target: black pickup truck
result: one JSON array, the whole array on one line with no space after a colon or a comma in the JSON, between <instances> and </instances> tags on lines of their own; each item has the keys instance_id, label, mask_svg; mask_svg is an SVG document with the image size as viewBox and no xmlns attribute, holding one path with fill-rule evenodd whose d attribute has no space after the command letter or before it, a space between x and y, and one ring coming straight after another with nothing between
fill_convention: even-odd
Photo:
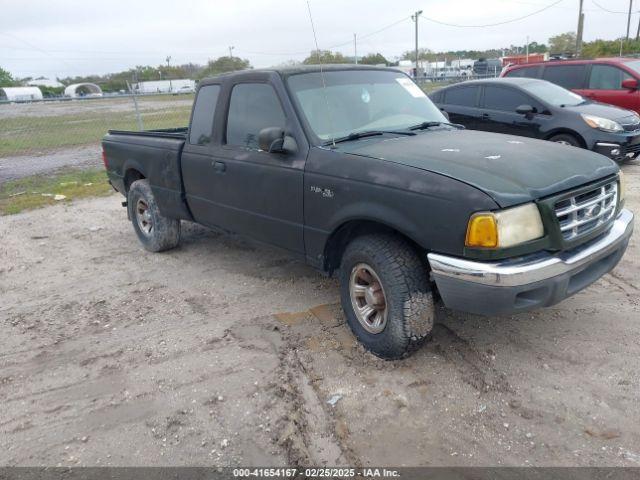
<instances>
[{"instance_id":1,"label":"black pickup truck","mask_svg":"<svg viewBox=\"0 0 640 480\"><path fill-rule=\"evenodd\" d=\"M449 122L410 78L393 69L356 66L328 66L242 71L205 80L198 87L189 128L142 132L110 131L103 141L104 159L111 185L125 196L129 217L143 246L154 253L178 246L181 221L193 221L282 248L327 274L337 274L341 287L341 301L350 327L362 343L376 355L386 358L403 358L428 337L432 329L436 302L441 299L448 308L488 315L512 313L554 304L586 287L615 266L624 253L633 229L633 214L624 208L624 182L617 164L600 154L532 139L466 130Z\"/></svg>"}]
</instances>

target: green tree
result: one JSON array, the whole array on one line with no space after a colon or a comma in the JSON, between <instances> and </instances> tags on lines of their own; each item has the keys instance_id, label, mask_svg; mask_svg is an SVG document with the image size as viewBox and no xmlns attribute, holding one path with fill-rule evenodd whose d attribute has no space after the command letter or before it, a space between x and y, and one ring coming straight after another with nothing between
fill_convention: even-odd
<instances>
[{"instance_id":1,"label":"green tree","mask_svg":"<svg viewBox=\"0 0 640 480\"><path fill-rule=\"evenodd\" d=\"M328 50L314 50L316 51L311 51L309 56L302 63L308 65L319 64L338 64L351 63L349 59L344 56L339 52L332 52Z\"/></svg>"},{"instance_id":2,"label":"green tree","mask_svg":"<svg viewBox=\"0 0 640 480\"><path fill-rule=\"evenodd\" d=\"M7 87L14 86L16 83L10 72L9 72L5 70L0 67L0 87Z\"/></svg>"},{"instance_id":3,"label":"green tree","mask_svg":"<svg viewBox=\"0 0 640 480\"><path fill-rule=\"evenodd\" d=\"M436 54L431 50L427 48L418 48L418 56L419 60L428 61L435 61ZM407 50L402 55L402 59L407 60L415 61L415 50Z\"/></svg>"},{"instance_id":4,"label":"green tree","mask_svg":"<svg viewBox=\"0 0 640 480\"><path fill-rule=\"evenodd\" d=\"M359 59L359 63L371 65L387 64L389 63L383 55L379 53L371 53L366 55Z\"/></svg>"},{"instance_id":5,"label":"green tree","mask_svg":"<svg viewBox=\"0 0 640 480\"><path fill-rule=\"evenodd\" d=\"M198 73L199 78L218 75L222 73L247 69L251 68L249 60L244 59L237 57L223 56L214 60L210 60L203 70Z\"/></svg>"},{"instance_id":6,"label":"green tree","mask_svg":"<svg viewBox=\"0 0 640 480\"><path fill-rule=\"evenodd\" d=\"M632 40L626 41L625 39L607 40L598 39L591 42L587 42L583 44L581 54L583 57L592 58L599 57L618 56L620 53L621 40L622 42L622 55L633 54L638 54L640 51L640 40Z\"/></svg>"},{"instance_id":7,"label":"green tree","mask_svg":"<svg viewBox=\"0 0 640 480\"><path fill-rule=\"evenodd\" d=\"M566 32L549 38L549 49L550 53L554 54L563 53L575 53L576 41L576 32Z\"/></svg>"}]
</instances>

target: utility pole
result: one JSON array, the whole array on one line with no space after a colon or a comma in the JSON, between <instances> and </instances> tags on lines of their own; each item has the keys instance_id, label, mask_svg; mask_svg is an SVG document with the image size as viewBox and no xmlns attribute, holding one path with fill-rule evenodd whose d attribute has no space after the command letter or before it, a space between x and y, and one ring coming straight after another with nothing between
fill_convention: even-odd
<instances>
[{"instance_id":1,"label":"utility pole","mask_svg":"<svg viewBox=\"0 0 640 480\"><path fill-rule=\"evenodd\" d=\"M639 21L636 35L635 39L637 42L640 38L640 19L639 17Z\"/></svg>"},{"instance_id":2,"label":"utility pole","mask_svg":"<svg viewBox=\"0 0 640 480\"><path fill-rule=\"evenodd\" d=\"M629 39L630 29L630 24L631 20L632 8L633 0L629 0L629 6L627 23L626 38L627 43Z\"/></svg>"},{"instance_id":3,"label":"utility pole","mask_svg":"<svg viewBox=\"0 0 640 480\"><path fill-rule=\"evenodd\" d=\"M424 12L422 11L418 11L410 17L412 18L412 19L415 23L415 76L417 79L418 73L419 50L418 47L418 24L419 16Z\"/></svg>"},{"instance_id":4,"label":"utility pole","mask_svg":"<svg viewBox=\"0 0 640 480\"><path fill-rule=\"evenodd\" d=\"M171 56L167 56L166 58L167 66L167 74L169 77L169 91L171 92L173 91L172 87L172 83L170 78L170 74L169 70L170 66Z\"/></svg>"},{"instance_id":5,"label":"utility pole","mask_svg":"<svg viewBox=\"0 0 640 480\"><path fill-rule=\"evenodd\" d=\"M357 47L357 38L356 33L353 34L354 44L354 56L355 64L358 64Z\"/></svg>"},{"instance_id":6,"label":"utility pole","mask_svg":"<svg viewBox=\"0 0 640 480\"><path fill-rule=\"evenodd\" d=\"M584 21L583 4L583 0L579 0L579 9L578 22L576 40L576 57L580 57L581 53L582 45L583 31Z\"/></svg>"},{"instance_id":7,"label":"utility pole","mask_svg":"<svg viewBox=\"0 0 640 480\"><path fill-rule=\"evenodd\" d=\"M529 36L527 36L526 39L526 63L530 62L529 61Z\"/></svg>"},{"instance_id":8,"label":"utility pole","mask_svg":"<svg viewBox=\"0 0 640 480\"><path fill-rule=\"evenodd\" d=\"M232 50L236 47L232 46L230 46L228 47L229 51L229 58L233 58Z\"/></svg>"}]
</instances>

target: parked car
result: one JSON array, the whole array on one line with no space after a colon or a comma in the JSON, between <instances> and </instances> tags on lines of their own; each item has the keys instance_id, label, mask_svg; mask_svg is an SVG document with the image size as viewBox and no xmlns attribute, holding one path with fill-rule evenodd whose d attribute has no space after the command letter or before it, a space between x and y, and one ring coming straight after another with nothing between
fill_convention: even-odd
<instances>
[{"instance_id":1,"label":"parked car","mask_svg":"<svg viewBox=\"0 0 640 480\"><path fill-rule=\"evenodd\" d=\"M633 214L624 207L624 181L617 165L606 157L581 149L570 149L552 143L462 129L448 123L440 111L407 75L387 68L343 65L241 71L202 81L198 86L189 128L158 131L110 131L103 141L103 156L110 183L127 198L124 203L138 239L147 250L157 252L178 246L182 221L193 221L282 248L328 275L338 275L346 321L360 341L376 355L386 358L403 358L428 338L433 326L438 298L449 308L488 315L513 313L554 304L586 287L617 265L626 248L633 229Z\"/></svg>"},{"instance_id":2,"label":"parked car","mask_svg":"<svg viewBox=\"0 0 640 480\"><path fill-rule=\"evenodd\" d=\"M523 65L515 65L507 67L501 74L505 77L516 77L539 78L552 82L590 99L614 105L640 113L640 59L634 58L605 58L592 60L581 60L553 61Z\"/></svg>"},{"instance_id":3,"label":"parked car","mask_svg":"<svg viewBox=\"0 0 640 480\"><path fill-rule=\"evenodd\" d=\"M479 59L474 62L473 67L473 71L474 75L479 76L491 76L495 77L499 75L503 67L502 63L500 59Z\"/></svg>"},{"instance_id":4,"label":"parked car","mask_svg":"<svg viewBox=\"0 0 640 480\"><path fill-rule=\"evenodd\" d=\"M637 156L640 151L640 117L635 112L604 104L593 102L548 81L525 78L499 78L466 82L443 88L432 94L431 98L449 117L452 122L460 124L470 129L531 137L589 149L619 161Z\"/></svg>"}]
</instances>

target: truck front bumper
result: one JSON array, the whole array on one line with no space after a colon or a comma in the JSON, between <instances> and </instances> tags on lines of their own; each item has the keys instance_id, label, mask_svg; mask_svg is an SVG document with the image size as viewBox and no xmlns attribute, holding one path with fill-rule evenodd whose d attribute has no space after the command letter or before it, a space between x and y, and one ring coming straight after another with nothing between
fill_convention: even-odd
<instances>
[{"instance_id":1,"label":"truck front bumper","mask_svg":"<svg viewBox=\"0 0 640 480\"><path fill-rule=\"evenodd\" d=\"M599 237L568 251L555 254L542 252L515 258L491 262L480 262L432 253L427 254L432 274L444 303L449 308L484 315L508 314L553 305L583 289L614 268L624 253L633 230L633 213L623 208L608 231Z\"/></svg>"}]
</instances>

